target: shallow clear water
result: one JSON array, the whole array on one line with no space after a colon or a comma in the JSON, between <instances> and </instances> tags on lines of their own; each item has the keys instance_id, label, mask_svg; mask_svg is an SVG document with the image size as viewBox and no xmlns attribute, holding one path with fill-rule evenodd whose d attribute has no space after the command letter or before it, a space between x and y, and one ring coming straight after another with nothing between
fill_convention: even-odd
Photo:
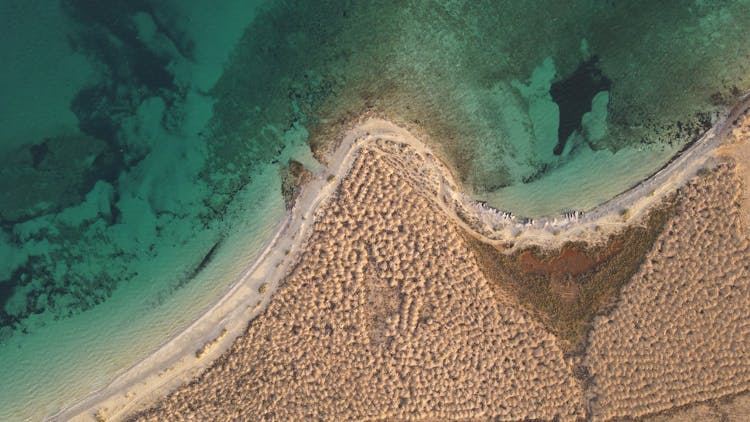
<instances>
[{"instance_id":1,"label":"shallow clear water","mask_svg":"<svg viewBox=\"0 0 750 422\"><path fill-rule=\"evenodd\" d=\"M0 47L8 59L0 67L0 125L0 360L0 383L8 387L0 397L0 420L43 416L103 384L175 333L226 290L285 214L279 172L289 159L305 157L327 140L320 137L338 124L369 109L403 124L419 124L471 193L497 207L530 217L593 207L642 180L708 127L717 113L750 87L750 0L653 2L463 1L352 2L227 0L216 4L188 1L8 0L0 3L3 32Z\"/></svg>"}]
</instances>

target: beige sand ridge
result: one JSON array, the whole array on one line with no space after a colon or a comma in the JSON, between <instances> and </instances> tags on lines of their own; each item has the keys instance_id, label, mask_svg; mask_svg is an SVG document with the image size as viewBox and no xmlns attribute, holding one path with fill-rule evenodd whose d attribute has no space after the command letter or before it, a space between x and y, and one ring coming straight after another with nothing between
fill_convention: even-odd
<instances>
[{"instance_id":1,"label":"beige sand ridge","mask_svg":"<svg viewBox=\"0 0 750 422\"><path fill-rule=\"evenodd\" d=\"M750 420L750 394L744 393L737 395L731 395L723 398L679 408L669 412L645 418L651 422L683 422L687 421L706 422L745 422Z\"/></svg>"},{"instance_id":2,"label":"beige sand ridge","mask_svg":"<svg viewBox=\"0 0 750 422\"><path fill-rule=\"evenodd\" d=\"M395 161L394 165L409 174L423 186L422 191L434 196L438 203L439 208L469 233L486 243L501 246L508 252L534 245L549 249L558 248L569 241L585 241L591 243L601 243L611 235L629 225L638 224L644 219L647 213L699 172L716 165L716 150L725 140L737 123L750 107L750 93L739 99L736 106L722 114L711 129L652 176L631 189L591 210L576 211L531 220L517 217L511 212L493 208L468 196L440 158L410 132L387 121L376 118L361 121L347 132L340 144L374 147L391 156ZM374 139L380 140L373 144Z\"/></svg>"},{"instance_id":3,"label":"beige sand ridge","mask_svg":"<svg viewBox=\"0 0 750 422\"><path fill-rule=\"evenodd\" d=\"M511 213L489 207L466 196L449 185L453 212L470 225L473 232L480 235L486 243L505 246L508 252L533 245L549 249L557 248L569 241L586 241L592 243L600 243L627 225L640 224L648 212L701 171L717 165L716 150L724 141L750 107L750 93L739 98L736 106L726 111L716 122L714 126L688 148L676 156L664 167L636 186L591 210L583 210L531 220L519 220Z\"/></svg>"}]
</instances>

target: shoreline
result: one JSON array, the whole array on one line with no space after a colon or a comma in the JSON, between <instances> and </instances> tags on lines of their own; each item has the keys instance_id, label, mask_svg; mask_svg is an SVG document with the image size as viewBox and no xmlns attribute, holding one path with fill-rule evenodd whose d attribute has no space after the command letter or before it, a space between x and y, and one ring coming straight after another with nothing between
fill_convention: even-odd
<instances>
[{"instance_id":1,"label":"shoreline","mask_svg":"<svg viewBox=\"0 0 750 422\"><path fill-rule=\"evenodd\" d=\"M601 242L610 234L618 229L630 224L635 224L670 193L684 185L704 167L712 167L716 164L717 150L742 115L750 111L750 93L741 96L737 103L720 117L716 124L688 147L681 151L647 178L591 210L570 212L531 220L527 219L518 219L511 213L487 206L480 202L472 199L464 199L461 204L468 215L474 214L480 216L473 230L482 234L482 240L491 244L504 246L510 251L531 244L549 249L558 247L570 240L584 241L596 244Z\"/></svg>"},{"instance_id":2,"label":"shoreline","mask_svg":"<svg viewBox=\"0 0 750 422\"><path fill-rule=\"evenodd\" d=\"M597 241L625 225L634 223L666 195L681 186L701 168L713 161L715 147L721 144L727 129L732 127L732 120L746 111L750 101L750 95L744 95L740 102L696 142L647 179L582 216L550 217L533 221L520 221L496 209L487 207L463 194L456 186L447 167L420 141L405 129L384 120L373 118L361 121L346 132L342 140L327 161L332 166L314 174L312 180L301 188L301 193L293 208L278 225L274 237L218 302L197 318L183 331L167 341L153 353L118 376L107 386L54 415L49 420L94 420L97 411L108 420L119 420L156 398L192 379L221 355L246 328L249 321L261 313L298 258L306 243L314 218L336 191L361 149L380 146L387 155L393 147L398 154L408 149L413 160L420 161L427 187L432 183L435 203L459 224L486 243L505 244L514 239L510 250L531 243L544 247L554 247L570 240ZM630 211L625 219L619 212L625 204ZM206 350L200 358L196 358L196 350L205 346ZM467 222L462 215L477 218ZM336 177L332 182L328 180L330 174Z\"/></svg>"}]
</instances>

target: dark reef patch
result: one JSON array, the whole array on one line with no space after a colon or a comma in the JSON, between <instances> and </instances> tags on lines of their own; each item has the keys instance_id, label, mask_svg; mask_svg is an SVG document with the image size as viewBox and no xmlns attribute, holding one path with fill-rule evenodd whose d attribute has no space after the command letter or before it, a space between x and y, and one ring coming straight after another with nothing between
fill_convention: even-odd
<instances>
[{"instance_id":1,"label":"dark reef patch","mask_svg":"<svg viewBox=\"0 0 750 422\"><path fill-rule=\"evenodd\" d=\"M37 280L46 280L39 283L51 287L56 287L50 273L44 268L38 265L42 259L38 257L30 257L26 262L15 269L11 275L10 279L0 281L0 327L16 327L22 323L23 319L33 314L43 312L44 308L47 304L40 300L41 291L37 289L33 289L25 295L25 302L23 307L16 304L10 310L8 307L9 302L17 289L21 289ZM51 296L47 296L47 302L52 301Z\"/></svg>"},{"instance_id":2,"label":"dark reef patch","mask_svg":"<svg viewBox=\"0 0 750 422\"><path fill-rule=\"evenodd\" d=\"M105 86L97 86L99 85L80 90L71 103L70 108L78 119L78 126L81 132L105 141L109 143L116 143L118 127L120 127L112 115L111 109L116 102L112 89Z\"/></svg>"},{"instance_id":3,"label":"dark reef patch","mask_svg":"<svg viewBox=\"0 0 750 422\"><path fill-rule=\"evenodd\" d=\"M141 40L131 17L137 13L145 13L158 21L149 3L142 0L100 2L88 0L68 0L64 2L66 13L82 25L69 39L73 49L86 55L104 67L106 78L80 91L72 101L71 109L79 120L79 127L82 132L110 143L116 143L121 117L130 115L144 99L154 96L160 96L168 106L184 94L175 83L174 76L168 68L173 59L166 52L158 51ZM166 34L168 39L176 38L175 33Z\"/></svg>"},{"instance_id":4,"label":"dark reef patch","mask_svg":"<svg viewBox=\"0 0 750 422\"><path fill-rule=\"evenodd\" d=\"M49 147L46 141L38 145L33 145L29 148L32 158L32 164L33 168L38 169L40 164L44 160L47 155L49 151Z\"/></svg>"},{"instance_id":5,"label":"dark reef patch","mask_svg":"<svg viewBox=\"0 0 750 422\"><path fill-rule=\"evenodd\" d=\"M65 208L81 203L99 180L115 182L123 164L122 155L119 149L96 138L83 135L63 135L45 139L43 143L16 150L6 156L0 158L0 219L4 225L12 226L46 214L58 212ZM95 157L90 163L88 157Z\"/></svg>"},{"instance_id":6,"label":"dark reef patch","mask_svg":"<svg viewBox=\"0 0 750 422\"><path fill-rule=\"evenodd\" d=\"M26 320L30 315L51 312L55 320L69 317L88 310L101 303L111 296L117 285L119 278L112 277L102 272L90 276L68 272L61 277L53 273L43 256L30 256L25 263L16 268L8 279L0 281L0 329L9 328L14 331L28 332L29 327ZM53 261L71 260L69 256L64 252L51 253ZM23 300L13 296L19 291L23 293ZM8 337L0 336L0 344Z\"/></svg>"},{"instance_id":7,"label":"dark reef patch","mask_svg":"<svg viewBox=\"0 0 750 422\"><path fill-rule=\"evenodd\" d=\"M24 249L26 241L30 244L25 261L0 278L0 334L6 338L9 331L25 332L34 327L25 320L31 315L48 312L55 319L64 318L85 311L107 299L119 283L133 278L128 263L132 256L107 240L100 226L111 226L121 221L119 177L145 158L150 152L148 147L126 141L122 123L131 121L142 103L147 99L160 98L167 109L161 123L167 131L180 126L182 115L177 103L185 96L186 88L178 84L170 66L181 56L193 55L193 44L180 27L169 23L171 7L149 0L115 0L104 2L92 0L61 0L62 9L73 25L67 39L71 48L91 61L98 74L70 100L69 107L78 120L79 133L61 133L34 141L35 145L18 148L0 158L0 228L7 233L15 247ZM101 208L93 214L84 214L79 222L76 208L100 181L109 182L101 197L92 198ZM134 18L136 14L154 19L159 43L144 38ZM20 240L18 233L25 233L21 224L37 218L42 228L34 228ZM210 260L218 247L217 242L194 271L196 275ZM48 242L50 249L42 254L33 245ZM54 216L66 210L72 221Z\"/></svg>"},{"instance_id":8,"label":"dark reef patch","mask_svg":"<svg viewBox=\"0 0 750 422\"><path fill-rule=\"evenodd\" d=\"M219 247L220 247L224 239L221 239L215 243L206 254L197 266L190 272L188 276L188 280L195 278L200 272L204 270L206 266L210 263Z\"/></svg>"},{"instance_id":9,"label":"dark reef patch","mask_svg":"<svg viewBox=\"0 0 750 422\"><path fill-rule=\"evenodd\" d=\"M140 12L154 16L151 6L146 1L112 1L104 2L89 0L68 0L65 4L69 14L86 26L86 30L80 31L78 36L73 39L74 46L92 55L107 66L116 79L124 80L130 77L133 84L147 87L150 90L166 89L171 90L175 88L173 77L166 68L171 58L156 53L138 37L138 32L131 18L135 13Z\"/></svg>"},{"instance_id":10,"label":"dark reef patch","mask_svg":"<svg viewBox=\"0 0 750 422\"><path fill-rule=\"evenodd\" d=\"M0 281L0 327L8 325L11 322L5 320L8 319L3 310L7 302L11 296L14 288L18 284L13 282L13 279L9 279ZM17 268L16 272L19 270Z\"/></svg>"},{"instance_id":11,"label":"dark reef patch","mask_svg":"<svg viewBox=\"0 0 750 422\"><path fill-rule=\"evenodd\" d=\"M93 186L97 181L102 180L110 183L115 184L120 174L124 169L123 153L118 149L112 148L108 148L98 154L94 160L91 169L85 173L85 185ZM87 189L83 194L83 195L89 191Z\"/></svg>"},{"instance_id":12,"label":"dark reef patch","mask_svg":"<svg viewBox=\"0 0 750 422\"><path fill-rule=\"evenodd\" d=\"M611 80L606 77L597 66L598 57L594 56L589 60L580 64L578 68L568 77L553 83L550 90L553 100L558 104L560 111L560 121L558 129L558 142L553 151L556 156L562 154L568 139L573 132L582 130L582 118L584 114L591 111L592 100L597 93L604 91L609 91L612 84Z\"/></svg>"}]
</instances>

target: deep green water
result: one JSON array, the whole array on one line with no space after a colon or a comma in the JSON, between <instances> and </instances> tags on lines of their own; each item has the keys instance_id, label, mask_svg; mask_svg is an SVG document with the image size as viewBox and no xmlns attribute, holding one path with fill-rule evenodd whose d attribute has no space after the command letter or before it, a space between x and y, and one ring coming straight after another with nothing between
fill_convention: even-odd
<instances>
[{"instance_id":1,"label":"deep green water","mask_svg":"<svg viewBox=\"0 0 750 422\"><path fill-rule=\"evenodd\" d=\"M226 289L271 234L284 213L279 174L291 157L311 163L310 149L327 141L321 135L369 109L400 123L421 125L469 192L495 206L530 217L595 206L646 177L709 127L717 114L750 87L750 0L704 1L329 1L226 1L218 3L169 0L3 0L0 4L2 64L0 68L0 229L0 383L8 387L0 397L0 421L40 417L101 386L187 324Z\"/></svg>"}]
</instances>

